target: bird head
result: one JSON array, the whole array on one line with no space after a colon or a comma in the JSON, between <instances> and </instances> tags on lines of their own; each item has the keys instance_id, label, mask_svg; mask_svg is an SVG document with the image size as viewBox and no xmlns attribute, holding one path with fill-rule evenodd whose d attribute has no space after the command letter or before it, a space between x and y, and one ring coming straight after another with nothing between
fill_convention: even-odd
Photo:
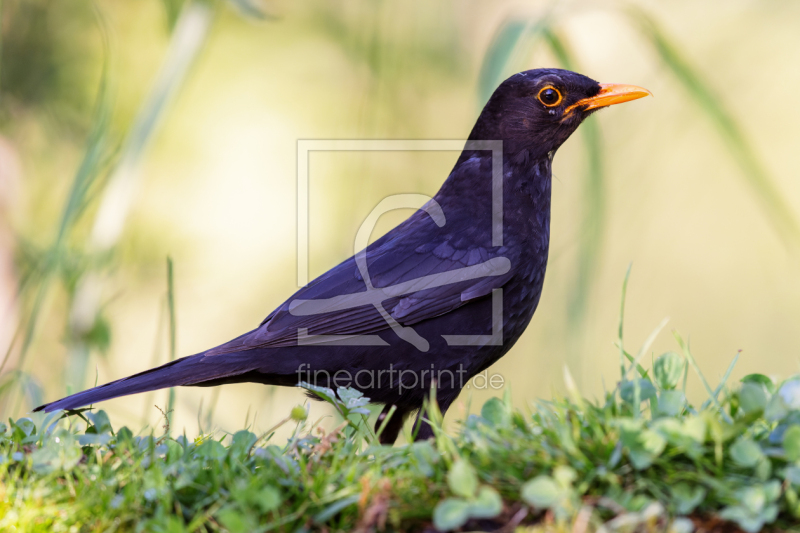
<instances>
[{"instance_id":1,"label":"bird head","mask_svg":"<svg viewBox=\"0 0 800 533\"><path fill-rule=\"evenodd\" d=\"M470 136L470 140L504 140L504 153L526 159L536 159L552 155L589 115L601 108L647 96L651 93L645 89L633 85L603 84L577 73L560 69L536 69L518 73L504 81L495 91L484 108Z\"/></svg>"}]
</instances>

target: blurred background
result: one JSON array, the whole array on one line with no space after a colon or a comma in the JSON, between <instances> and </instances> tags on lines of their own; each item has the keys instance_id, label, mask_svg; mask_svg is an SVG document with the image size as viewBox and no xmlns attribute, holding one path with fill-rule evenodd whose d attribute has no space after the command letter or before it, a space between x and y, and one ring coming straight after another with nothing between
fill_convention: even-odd
<instances>
[{"instance_id":1,"label":"blurred background","mask_svg":"<svg viewBox=\"0 0 800 533\"><path fill-rule=\"evenodd\" d=\"M733 380L754 371L782 378L797 372L800 352L800 190L799 3L744 0L716 3L635 1L605 5L575 1L329 1L292 2L108 1L5 0L0 6L0 341L0 416L23 416L40 403L212 347L253 328L296 289L296 147L298 139L464 139L493 88L508 75L530 68L565 66L601 81L647 86L656 96L595 114L555 156L551 252L543 296L533 322L515 348L489 371L504 375L516 406L564 393L563 367L567 364L585 397L599 397L619 379L618 327L622 281L631 262L624 328L624 348L634 354L665 316L671 318L644 357L678 348L672 330L684 336L707 379L715 384L741 349ZM340 153L312 153L310 167L310 275L314 277L352 254L356 229L385 195L408 192L434 194L457 158L457 152ZM187 432L269 427L306 399L300 390L230 384L216 389L187 388L139 395L102 403L116 425L158 428L161 408L174 407L173 428ZM451 425L500 391L465 392L447 417ZM383 216L373 239L409 215L408 211ZM690 398L703 399L701 382L689 375ZM329 412L326 405L313 404L312 420Z\"/></svg>"}]
</instances>

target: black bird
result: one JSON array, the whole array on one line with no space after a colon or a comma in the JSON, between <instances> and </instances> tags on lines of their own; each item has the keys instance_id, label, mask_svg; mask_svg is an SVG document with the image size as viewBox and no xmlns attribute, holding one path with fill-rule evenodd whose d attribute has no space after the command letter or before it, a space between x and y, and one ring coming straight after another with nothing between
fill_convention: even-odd
<instances>
[{"instance_id":1,"label":"black bird","mask_svg":"<svg viewBox=\"0 0 800 533\"><path fill-rule=\"evenodd\" d=\"M416 439L433 436L422 411L424 400L435 385L439 408L444 414L468 380L494 363L512 347L530 322L541 294L548 255L551 200L551 163L555 152L590 114L597 109L646 96L650 92L635 86L599 83L582 75L561 69L537 69L519 73L502 82L485 105L452 171L434 198L386 235L299 290L253 330L218 347L40 406L38 410L73 409L111 398L175 386L211 386L243 382L295 386L302 382L333 388L348 386L362 391L372 402L385 405L377 424L381 424L392 406L396 406L395 415L386 423L380 441L393 444L408 414L418 410Z\"/></svg>"}]
</instances>

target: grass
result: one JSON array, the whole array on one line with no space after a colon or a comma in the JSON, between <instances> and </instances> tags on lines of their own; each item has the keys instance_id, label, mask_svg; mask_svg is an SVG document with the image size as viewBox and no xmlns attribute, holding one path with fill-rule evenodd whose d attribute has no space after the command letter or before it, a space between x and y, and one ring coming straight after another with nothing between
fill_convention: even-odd
<instances>
[{"instance_id":1,"label":"grass","mask_svg":"<svg viewBox=\"0 0 800 533\"><path fill-rule=\"evenodd\" d=\"M490 399L452 435L441 430L440 418L433 414L436 436L433 440L392 447L378 445L367 419L366 399L357 390L308 388L337 409L341 424L327 433L309 415L314 406L296 407L277 426L258 436L245 428L233 434L170 437L168 414L161 434L137 435L126 427L114 429L104 411L59 412L0 424L0 529L26 531L410 531L435 527L440 530L607 531L691 531L697 528L732 531L789 530L800 522L800 377L777 384L763 375L750 375L734 386L723 381L700 408L688 404L685 395L686 376L695 359L681 340L682 355L671 351L657 358L647 371L623 347L623 377L616 388L595 402L580 397L571 385L569 398L538 402L528 413L511 408L510 397ZM286 442L272 439L276 428L286 424L295 426Z\"/></svg>"},{"instance_id":2,"label":"grass","mask_svg":"<svg viewBox=\"0 0 800 533\"><path fill-rule=\"evenodd\" d=\"M314 407L295 407L280 424L295 426L290 439L278 442L271 432L258 436L246 428L234 434L203 434L195 438L175 437L168 418L176 399L172 391L165 409L165 426L158 435L113 426L103 411L38 415L0 423L0 531L321 531L446 529L590 531L688 531L694 528L793 529L800 517L800 377L777 383L761 375L750 375L736 385L727 383L736 358L716 388L703 377L687 343L677 336L680 353L663 354L646 370L642 364L656 331L636 354L626 352L619 323L620 382L600 400L584 399L566 371L568 398L539 402L527 412L513 409L508 398L490 400L453 435L440 430L433 441L381 448L365 419L367 400L354 390L314 391L338 410L340 426L327 433L309 415ZM67 287L68 309L87 300L75 296L90 281L101 282L126 220L142 156L195 58L201 53L215 11L202 2L192 2L182 11L179 2L164 0L173 41L158 77L122 143L110 127L115 81L110 56L113 51L99 10L98 21L106 52L91 131L51 244L26 256L25 242L20 243L22 321L0 369L16 354L15 370L0 376L0 396L5 410L15 411L24 393L33 406L41 401L32 373L26 371L40 319L59 280ZM660 26L640 12L628 12L627 19L653 47L654 55L714 126L780 235L795 244L800 231L769 173L732 114L718 100L711 86ZM581 126L588 159L575 287L569 311L571 328L579 331L592 290L592 268L600 262L607 210L601 134L595 121ZM531 46L541 41L563 67L579 69L578 57L550 11L540 19L511 19L501 26L486 54L477 96L481 104L502 79L516 70ZM73 385L85 378L85 356L105 344L89 333L102 329L101 301L90 301L88 331L67 331ZM170 358L176 357L173 268L169 260L167 300ZM709 395L699 407L686 402L685 387L690 369L698 375ZM210 428L217 390L203 424ZM248 14L255 4L242 0L234 3Z\"/></svg>"},{"instance_id":3,"label":"grass","mask_svg":"<svg viewBox=\"0 0 800 533\"><path fill-rule=\"evenodd\" d=\"M97 25L103 44L103 62L92 125L81 162L74 175L52 243L41 251L30 246L20 237L19 268L21 273L17 291L22 313L18 330L0 362L0 402L15 402L24 382L35 383L35 378L25 369L27 356L35 339L41 317L45 315L55 285L61 280L67 294L66 342L70 358L68 386L81 388L85 379L90 351L104 353L110 332L102 312L101 294L104 277L112 263L116 245L124 227L140 175L138 171L145 150L163 116L182 85L189 69L202 49L215 12L202 1L188 3L178 18L170 48L158 76L120 148L111 125L114 105L115 72L112 67L112 44L103 14L99 9L95 10ZM16 355L16 370L1 374L12 354ZM40 393L34 392L29 403L41 402ZM88 235L83 234L81 223L92 228ZM173 307L170 307L171 328L174 321Z\"/></svg>"},{"instance_id":4,"label":"grass","mask_svg":"<svg viewBox=\"0 0 800 533\"><path fill-rule=\"evenodd\" d=\"M30 406L41 402L40 386L27 358L42 316L62 305L61 298L66 297L64 323L69 365L65 386L81 389L91 372L88 366L91 354L105 354L113 332L103 309L109 298L102 292L109 274L118 259L118 246L141 176L139 169L147 148L205 47L217 10L202 0L189 2L163 0L171 40L157 76L126 132L120 134L112 126L116 85L125 79L114 67L116 54L113 37L100 9L93 9L104 51L92 125L81 162L73 178L52 242L40 249L19 238L17 257L20 274L17 299L21 316L13 342L0 356L0 407L14 412L23 395ZM705 75L688 61L680 45L644 11L613 8L625 23L640 30L641 39L652 46L655 61L673 75L726 146L779 234L794 247L800 240L800 230L794 215L781 196L775 181L731 111L722 104ZM597 264L602 263L608 214L606 187L608 179L602 155L602 134L596 121L589 120L581 129L587 163L583 179L582 218L577 239L577 253L566 321L571 341L569 363L577 368L590 300L594 291ZM580 49L574 50L568 34L563 31L564 21L580 10L560 14L549 8L538 17L511 17L500 24L484 55L477 85L477 102L482 105L504 77L529 66L531 50L541 47L549 51L555 64L580 71ZM254 11L257 2L237 0L232 2L243 15L267 17ZM455 46L444 63L453 64L461 52ZM367 45L363 53L374 59L382 56ZM343 42L358 28L344 27ZM53 295L65 288L63 296ZM7 361L16 360L13 369Z\"/></svg>"},{"instance_id":5,"label":"grass","mask_svg":"<svg viewBox=\"0 0 800 533\"><path fill-rule=\"evenodd\" d=\"M443 431L438 410L430 410L436 435L433 440L392 447L378 445L369 419L368 399L353 389L332 390L300 384L337 410L337 427L327 432L310 415L314 405L296 406L276 426L257 436L247 427L235 433L172 437L167 407L160 433L136 434L127 427L114 429L106 413L89 409L36 415L0 423L0 530L37 531L389 531L437 530L532 531L642 531L655 532L792 530L800 524L800 376L776 384L763 374L748 375L735 385L728 382L739 354L713 389L701 372L687 343L675 334L680 353L668 352L655 359L649 371L640 364L665 322L659 325L633 356L622 343L628 270L623 286L619 325L620 381L600 400L583 399L565 367L567 397L537 403L525 412L512 408L509 393L486 402L479 413L462 421L456 435ZM685 392L690 368L706 388L709 397L698 408L688 403ZM294 427L287 441L276 441L275 430L287 424ZM168 261L168 299L173 298L172 265Z\"/></svg>"},{"instance_id":6,"label":"grass","mask_svg":"<svg viewBox=\"0 0 800 533\"><path fill-rule=\"evenodd\" d=\"M672 74L677 86L684 90L699 112L712 126L716 136L726 147L729 155L739 168L744 181L760 204L764 214L789 250L795 253L800 242L800 226L791 208L783 197L777 183L736 118L716 93L706 74L692 64L680 43L664 30L656 19L640 8L621 9L613 8L608 12L618 14L624 23L639 31L642 41L654 50L653 59L663 70ZM595 281L594 277L603 255L603 242L608 214L606 189L608 181L603 158L602 134L596 121L590 119L581 125L580 132L584 142L584 156L587 161L582 187L584 192L581 209L585 214L581 223L577 243L576 271L569 300L567 324L572 333L569 339L580 339ZM507 77L526 67L531 51L542 45L560 68L582 72L577 56L571 49L568 36L559 28L565 17L555 16L551 7L537 18L511 16L498 27L483 58L479 79L479 103L483 106L495 87ZM579 364L578 354L583 347L574 340L569 355L571 364Z\"/></svg>"}]
</instances>

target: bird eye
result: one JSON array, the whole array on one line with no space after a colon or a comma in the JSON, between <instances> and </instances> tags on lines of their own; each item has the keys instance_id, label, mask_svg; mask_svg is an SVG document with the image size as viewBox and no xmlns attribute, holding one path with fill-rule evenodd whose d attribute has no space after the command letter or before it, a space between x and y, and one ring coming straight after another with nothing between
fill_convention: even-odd
<instances>
[{"instance_id":1,"label":"bird eye","mask_svg":"<svg viewBox=\"0 0 800 533\"><path fill-rule=\"evenodd\" d=\"M552 107L556 106L561 103L562 99L561 93L556 89L551 86L549 86L542 89L538 94L538 100L544 105L548 107Z\"/></svg>"}]
</instances>

